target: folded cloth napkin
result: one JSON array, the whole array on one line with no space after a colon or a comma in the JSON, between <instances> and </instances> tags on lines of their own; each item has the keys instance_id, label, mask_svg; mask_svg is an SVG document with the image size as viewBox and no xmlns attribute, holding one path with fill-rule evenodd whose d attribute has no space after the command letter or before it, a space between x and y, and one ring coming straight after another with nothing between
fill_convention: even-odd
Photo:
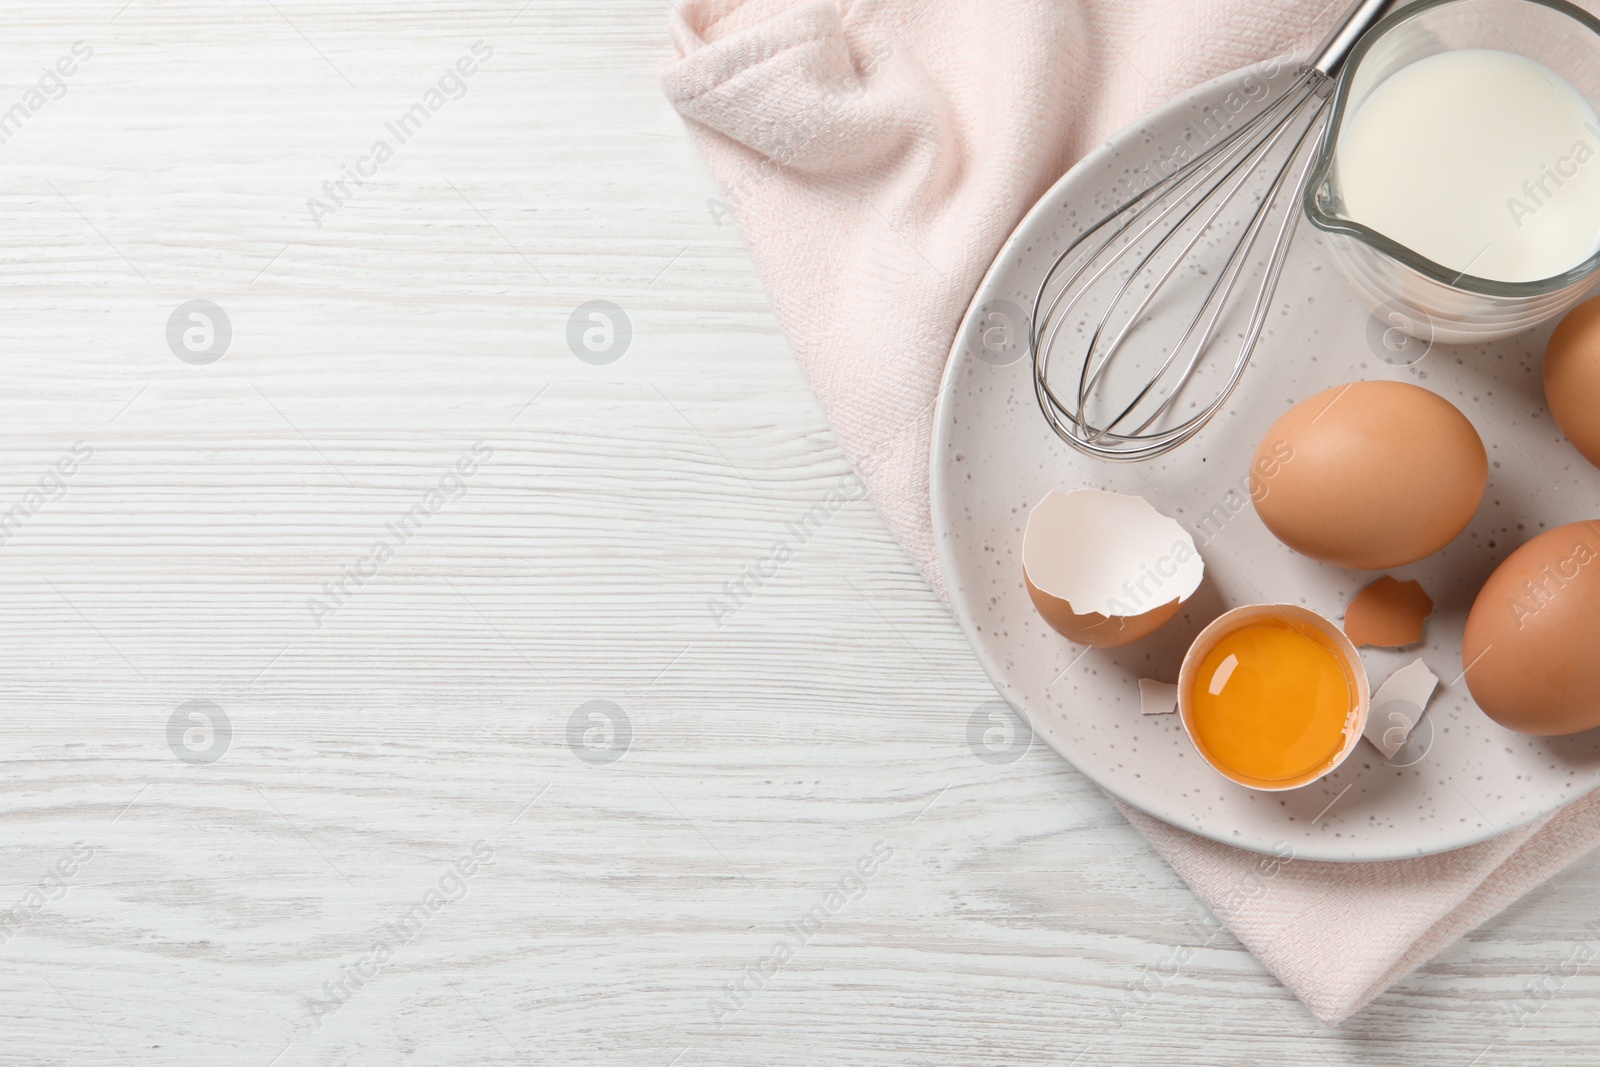
<instances>
[{"instance_id":1,"label":"folded cloth napkin","mask_svg":"<svg viewBox=\"0 0 1600 1067\"><path fill-rule=\"evenodd\" d=\"M1074 160L1148 110L1195 84L1269 56L1307 53L1348 3L1264 5L1260 0L727 0L678 0L669 22L678 57L665 74L665 91L692 128L722 192L706 206L714 219L738 225L802 368L877 506L933 586L943 592L930 521L929 459L933 401L956 328L987 267L1022 214ZM1345 1018L1419 964L1600 843L1600 792L1536 824L1468 848L1430 858L1350 864L1278 861L1212 842L1127 809L1125 813L1223 924L1325 1023Z\"/></svg>"}]
</instances>

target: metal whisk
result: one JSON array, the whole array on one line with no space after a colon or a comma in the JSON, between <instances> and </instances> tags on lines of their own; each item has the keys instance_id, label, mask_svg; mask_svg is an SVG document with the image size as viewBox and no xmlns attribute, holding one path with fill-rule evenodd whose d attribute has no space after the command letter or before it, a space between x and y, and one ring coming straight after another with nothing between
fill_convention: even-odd
<instances>
[{"instance_id":1,"label":"metal whisk","mask_svg":"<svg viewBox=\"0 0 1600 1067\"><path fill-rule=\"evenodd\" d=\"M1269 315L1312 166L1317 135L1325 127L1331 87L1356 42L1397 0L1359 0L1286 90L1256 114L1090 227L1055 260L1036 296L1031 322L1035 388L1042 412L1056 433L1080 451L1105 460L1136 461L1163 455L1192 438L1222 409L1243 375ZM1081 353L1075 392L1064 399L1048 380L1052 358L1063 344ZM1276 228L1265 261L1254 256L1264 234ZM1232 361L1206 357L1217 348L1232 348Z\"/></svg>"}]
</instances>

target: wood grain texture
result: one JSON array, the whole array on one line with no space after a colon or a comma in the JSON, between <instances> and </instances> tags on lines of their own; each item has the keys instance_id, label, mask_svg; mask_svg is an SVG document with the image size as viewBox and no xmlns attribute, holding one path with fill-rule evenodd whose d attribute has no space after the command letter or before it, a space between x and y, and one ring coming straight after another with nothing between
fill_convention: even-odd
<instances>
[{"instance_id":1,"label":"wood grain texture","mask_svg":"<svg viewBox=\"0 0 1600 1067\"><path fill-rule=\"evenodd\" d=\"M730 614L710 606L849 474L787 351L735 232L706 209L715 192L657 87L666 5L646 0L350 3L29 2L7 6L1 112L80 39L95 53L0 149L0 269L7 386L0 394L0 512L22 502L77 441L93 451L0 546L1 903L0 1064L987 1064L1591 1064L1600 988L1590 967L1561 967L1588 938L1598 860L1582 862L1335 1031L1320 1029L1230 936L1213 932L1194 899L1093 787L1038 745L1005 765L977 759L968 732L993 694L949 618L862 500L840 507ZM306 206L480 39L494 58L320 228ZM479 441L494 454L330 616L306 607ZM226 309L234 340L208 367L177 360L164 335L175 307L203 297ZM568 317L596 298L624 307L634 338L619 362L593 367L568 350ZM173 711L200 699L224 709L232 731L221 759L188 763L168 745ZM573 714L596 699L624 710L632 741L613 763L581 760L570 742L594 724ZM719 999L843 883L839 906L730 1013ZM1535 980L1546 992L1524 1026L1510 1012ZM868 878L850 872L875 847L893 850ZM1163 964L1182 945L1202 946L1177 970ZM455 868L482 841L493 862Z\"/></svg>"}]
</instances>

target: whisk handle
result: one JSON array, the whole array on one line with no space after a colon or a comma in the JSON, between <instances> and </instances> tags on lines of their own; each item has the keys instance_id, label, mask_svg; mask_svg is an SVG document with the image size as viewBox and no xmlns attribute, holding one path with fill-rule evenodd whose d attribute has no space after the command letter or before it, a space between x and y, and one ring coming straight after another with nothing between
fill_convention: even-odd
<instances>
[{"instance_id":1,"label":"whisk handle","mask_svg":"<svg viewBox=\"0 0 1600 1067\"><path fill-rule=\"evenodd\" d=\"M1358 0L1355 4L1315 52L1311 68L1330 78L1336 76L1359 39L1392 8L1398 6L1397 0Z\"/></svg>"}]
</instances>

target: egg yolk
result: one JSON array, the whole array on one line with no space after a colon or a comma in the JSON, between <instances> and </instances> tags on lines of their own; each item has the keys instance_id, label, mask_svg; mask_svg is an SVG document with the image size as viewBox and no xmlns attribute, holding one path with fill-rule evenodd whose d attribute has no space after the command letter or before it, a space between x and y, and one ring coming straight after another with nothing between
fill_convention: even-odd
<instances>
[{"instance_id":1,"label":"egg yolk","mask_svg":"<svg viewBox=\"0 0 1600 1067\"><path fill-rule=\"evenodd\" d=\"M1224 635L1204 658L1195 676L1191 694L1192 722L1203 751L1215 762L1242 777L1268 782L1285 781L1307 775L1332 759L1343 747L1348 719L1358 695L1343 656L1324 633L1283 620L1261 620Z\"/></svg>"}]
</instances>

